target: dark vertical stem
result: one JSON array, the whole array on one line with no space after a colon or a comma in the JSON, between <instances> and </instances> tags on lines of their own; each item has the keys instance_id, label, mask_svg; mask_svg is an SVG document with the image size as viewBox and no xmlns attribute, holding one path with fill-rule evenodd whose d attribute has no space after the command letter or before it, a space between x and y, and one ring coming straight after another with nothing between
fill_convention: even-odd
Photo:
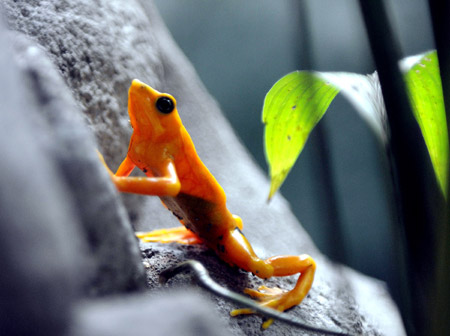
<instances>
[{"instance_id":1,"label":"dark vertical stem","mask_svg":"<svg viewBox=\"0 0 450 336\"><path fill-rule=\"evenodd\" d=\"M450 310L449 306L450 302L450 218L449 214L450 208L449 198L450 192L450 182L447 191L447 208L446 218L438 228L437 254L437 262L436 283L434 301L435 306L433 310L433 335L448 335L450 328ZM439 0L429 0L429 6L432 20L435 42L439 61L444 101L446 112L448 134L450 134L450 46L450 2ZM448 174L450 175L450 165Z\"/></svg>"},{"instance_id":2,"label":"dark vertical stem","mask_svg":"<svg viewBox=\"0 0 450 336\"><path fill-rule=\"evenodd\" d=\"M430 321L429 313L431 306L430 302L431 286L434 276L434 257L433 248L435 241L434 237L436 226L440 215L439 210L443 200L439 192L425 144L419 128L413 116L406 91L405 85L397 63L401 57L399 44L394 35L382 0L376 1L359 0L374 59L378 73L386 106L387 118L390 130L390 138L391 166L398 212L399 235L398 239L404 239L404 257L407 274L407 282L402 283L409 297L404 299L400 305L407 329L409 335L429 335Z\"/></svg>"},{"instance_id":3,"label":"dark vertical stem","mask_svg":"<svg viewBox=\"0 0 450 336\"><path fill-rule=\"evenodd\" d=\"M429 0L429 4L431 15L434 35L436 47L438 54L444 97L444 101L446 105L447 116L447 120L449 119L450 109L450 55L450 3L449 1L435 0Z\"/></svg>"},{"instance_id":4,"label":"dark vertical stem","mask_svg":"<svg viewBox=\"0 0 450 336\"><path fill-rule=\"evenodd\" d=\"M331 259L344 263L347 262L346 257L346 250L343 237L343 229L337 201L336 186L332 172L332 168L328 146L329 141L327 135L324 119L316 126L315 133L319 144L315 150L316 156L320 161L320 166L318 172L322 178L322 184L325 190L324 195L326 195L327 220L326 223L327 227L324 231L327 235L326 240L328 243L328 254ZM298 7L297 12L299 16L298 20L300 33L300 50L299 65L302 70L312 70L312 58L311 54L312 46L309 20L307 2L303 0L295 3Z\"/></svg>"}]
</instances>

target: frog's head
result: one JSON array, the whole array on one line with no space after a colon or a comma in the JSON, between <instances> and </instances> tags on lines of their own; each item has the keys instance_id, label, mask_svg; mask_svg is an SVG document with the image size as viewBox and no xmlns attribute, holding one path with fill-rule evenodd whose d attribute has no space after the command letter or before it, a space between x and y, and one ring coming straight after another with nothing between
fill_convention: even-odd
<instances>
[{"instance_id":1,"label":"frog's head","mask_svg":"<svg viewBox=\"0 0 450 336\"><path fill-rule=\"evenodd\" d=\"M129 90L128 103L128 108L131 124L135 132L147 135L154 137L158 137L162 135L168 135L178 131L181 125L181 121L176 106L176 101L174 97L168 94L159 92L139 80L133 80Z\"/></svg>"}]
</instances>

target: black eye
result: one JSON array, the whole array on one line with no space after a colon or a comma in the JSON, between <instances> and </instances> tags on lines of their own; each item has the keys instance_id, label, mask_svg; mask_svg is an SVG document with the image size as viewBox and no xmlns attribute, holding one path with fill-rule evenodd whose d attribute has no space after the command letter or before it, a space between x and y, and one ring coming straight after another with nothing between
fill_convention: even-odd
<instances>
[{"instance_id":1,"label":"black eye","mask_svg":"<svg viewBox=\"0 0 450 336\"><path fill-rule=\"evenodd\" d=\"M156 102L156 106L159 111L164 114L168 114L172 112L174 109L174 103L171 98L165 97L160 97Z\"/></svg>"}]
</instances>

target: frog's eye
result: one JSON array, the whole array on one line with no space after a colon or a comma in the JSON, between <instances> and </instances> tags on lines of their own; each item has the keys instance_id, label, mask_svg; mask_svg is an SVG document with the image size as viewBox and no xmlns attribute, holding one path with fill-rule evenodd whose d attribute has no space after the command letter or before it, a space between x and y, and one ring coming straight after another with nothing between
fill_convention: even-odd
<instances>
[{"instance_id":1,"label":"frog's eye","mask_svg":"<svg viewBox=\"0 0 450 336\"><path fill-rule=\"evenodd\" d=\"M173 100L168 97L160 97L156 102L156 107L160 112L164 114L168 114L172 112L174 110L175 106Z\"/></svg>"}]
</instances>

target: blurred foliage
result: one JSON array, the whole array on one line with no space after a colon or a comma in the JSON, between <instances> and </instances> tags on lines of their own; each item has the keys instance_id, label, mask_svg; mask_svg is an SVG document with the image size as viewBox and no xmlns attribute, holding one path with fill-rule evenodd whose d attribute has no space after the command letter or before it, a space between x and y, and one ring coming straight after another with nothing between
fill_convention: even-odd
<instances>
[{"instance_id":1,"label":"blurred foliage","mask_svg":"<svg viewBox=\"0 0 450 336\"><path fill-rule=\"evenodd\" d=\"M264 101L263 114L263 121L265 125L265 149L270 171L271 183L269 198L276 192L283 182L302 151L310 134L327 110L336 95L340 92L354 105L356 111L366 120L382 141L386 141L385 109L378 80L376 74L366 76L349 73L334 73L298 71L282 77L268 92ZM404 75L414 115L419 125L426 143L441 190L445 195L447 188L447 172L449 161L449 153L447 128L437 56L435 50L421 57L414 57L405 59L402 64L405 71Z\"/></svg>"}]
</instances>

